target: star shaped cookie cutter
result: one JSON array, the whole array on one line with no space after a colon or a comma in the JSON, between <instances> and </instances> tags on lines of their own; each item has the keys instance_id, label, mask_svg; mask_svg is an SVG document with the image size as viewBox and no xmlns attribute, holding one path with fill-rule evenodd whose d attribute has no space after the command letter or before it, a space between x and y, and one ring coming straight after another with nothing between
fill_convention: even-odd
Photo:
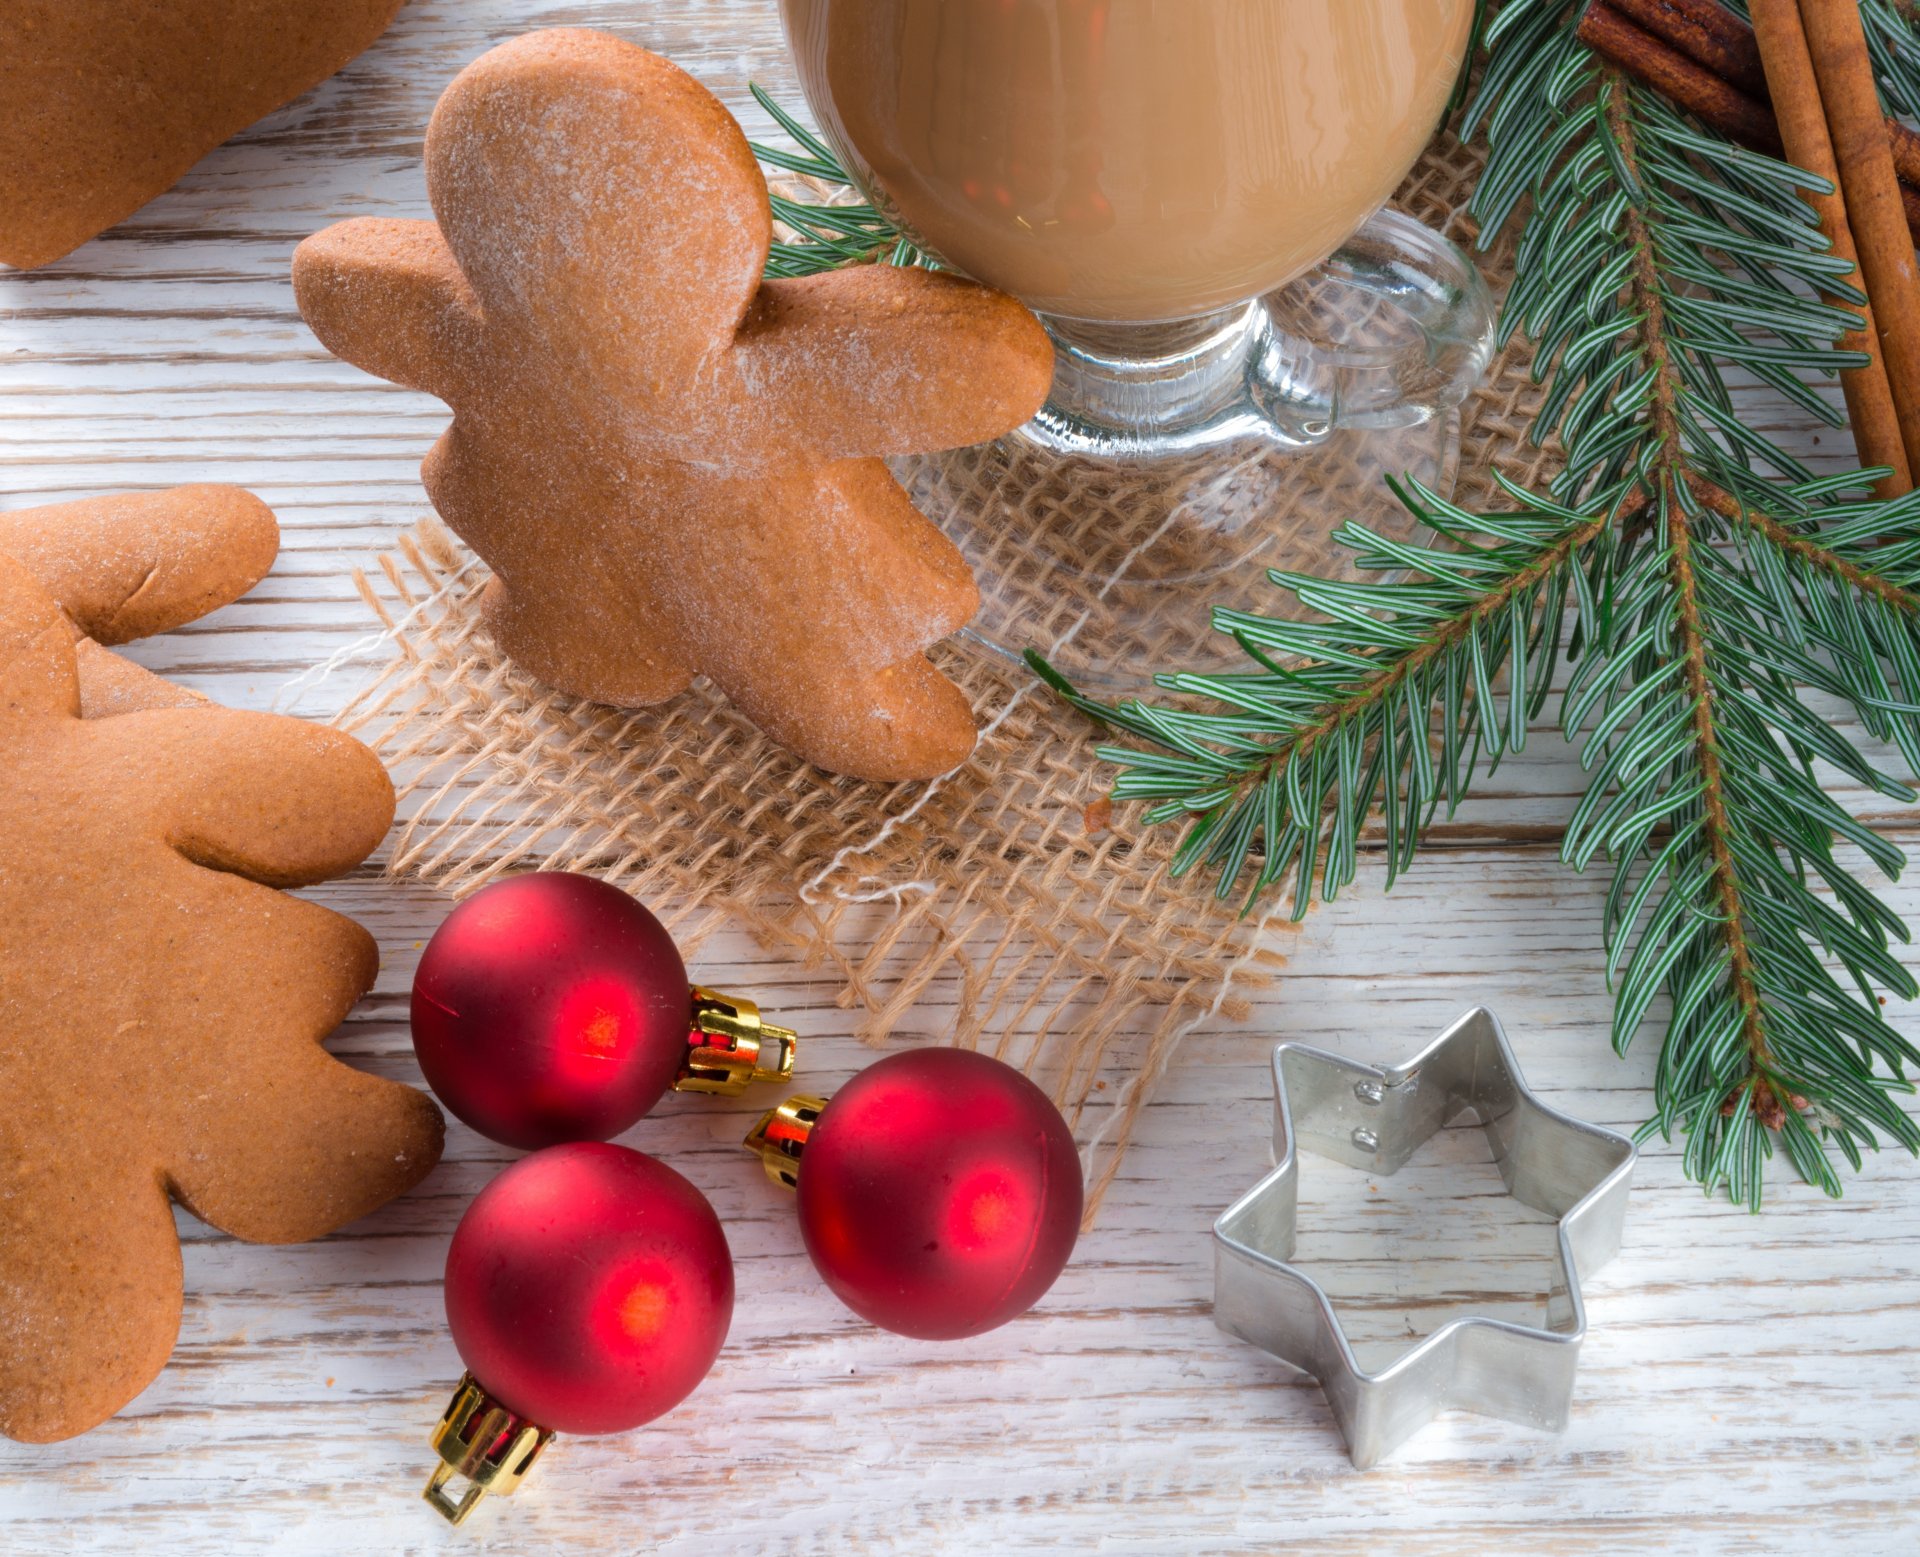
<instances>
[{"instance_id":1,"label":"star shaped cookie cutter","mask_svg":"<svg viewBox=\"0 0 1920 1557\"><path fill-rule=\"evenodd\" d=\"M1636 1148L1629 1138L1553 1110L1528 1090L1500 1024L1491 1010L1470 1010L1406 1064L1381 1069L1291 1042L1275 1047L1274 1170L1215 1221L1215 1320L1219 1326L1319 1380L1356 1466L1365 1469L1393 1451L1444 1409L1461 1409L1556 1431L1566 1427L1585 1318L1578 1282L1618 1252ZM1295 1244L1299 1149L1382 1175L1392 1175L1442 1126L1467 1107L1477 1111L1508 1192L1523 1204L1558 1217L1555 1267L1543 1327L1473 1316L1451 1320L1377 1373L1360 1367L1325 1291L1305 1272L1287 1263Z\"/></svg>"}]
</instances>

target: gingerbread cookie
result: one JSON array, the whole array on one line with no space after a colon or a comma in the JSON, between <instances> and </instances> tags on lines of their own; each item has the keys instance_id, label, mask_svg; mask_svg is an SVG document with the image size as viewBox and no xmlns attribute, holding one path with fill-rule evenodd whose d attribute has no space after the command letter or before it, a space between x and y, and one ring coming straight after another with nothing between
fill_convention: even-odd
<instances>
[{"instance_id":1,"label":"gingerbread cookie","mask_svg":"<svg viewBox=\"0 0 1920 1557\"><path fill-rule=\"evenodd\" d=\"M341 69L385 31L403 0L142 0L0 0L0 262L24 268L58 259L167 190L206 152Z\"/></svg>"},{"instance_id":2,"label":"gingerbread cookie","mask_svg":"<svg viewBox=\"0 0 1920 1557\"><path fill-rule=\"evenodd\" d=\"M975 727L965 698L921 653L971 617L978 594L957 550L912 507L879 458L991 439L1030 417L1050 386L1052 350L1037 321L1012 299L951 276L879 266L762 282L772 231L765 181L737 125L706 89L668 62L604 33L562 29L527 35L485 54L453 81L432 116L425 152L436 223L357 219L321 231L296 251L293 276L302 312L328 349L380 376L440 396L456 414L423 470L435 506L493 570L486 619L501 649L546 683L618 707L661 702L702 672L774 739L827 769L878 779L921 778L949 770L970 752Z\"/></svg>"},{"instance_id":3,"label":"gingerbread cookie","mask_svg":"<svg viewBox=\"0 0 1920 1557\"><path fill-rule=\"evenodd\" d=\"M274 889L315 883L352 868L378 845L392 816L393 792L376 758L350 738L285 717L220 710L127 663L140 711L82 719L84 650L100 663L118 658L74 634L79 626L114 638L215 604L254 568L271 519L241 493L197 488L202 501L176 494L68 506L0 519L0 942L0 1416L0 1434L29 1441L55 1441L91 1427L129 1401L161 1369L178 1331L182 1268L169 1200L242 1239L280 1243L314 1237L368 1212L418 1181L439 1157L441 1116L422 1092L348 1068L319 1046L373 980L378 958L371 938L348 919ZM152 524L121 524L145 507Z\"/></svg>"}]
</instances>

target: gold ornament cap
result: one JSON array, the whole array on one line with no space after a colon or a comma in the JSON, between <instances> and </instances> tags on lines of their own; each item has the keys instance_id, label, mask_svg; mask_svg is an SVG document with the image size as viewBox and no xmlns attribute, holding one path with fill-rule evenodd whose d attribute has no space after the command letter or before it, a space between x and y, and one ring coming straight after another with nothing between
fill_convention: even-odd
<instances>
[{"instance_id":1,"label":"gold ornament cap","mask_svg":"<svg viewBox=\"0 0 1920 1557\"><path fill-rule=\"evenodd\" d=\"M430 1441L443 1462L434 1471L423 1493L424 1500L453 1525L459 1526L487 1494L511 1495L530 1470L554 1433L518 1414L490 1395L469 1372L464 1374ZM457 1475L469 1483L457 1500L448 1494L447 1483Z\"/></svg>"},{"instance_id":2,"label":"gold ornament cap","mask_svg":"<svg viewBox=\"0 0 1920 1557\"><path fill-rule=\"evenodd\" d=\"M795 1095L784 1100L762 1117L745 1139L744 1146L760 1156L764 1170L772 1181L791 1190L797 1188L797 1175L806 1140L829 1100L817 1096Z\"/></svg>"},{"instance_id":3,"label":"gold ornament cap","mask_svg":"<svg viewBox=\"0 0 1920 1557\"><path fill-rule=\"evenodd\" d=\"M794 1070L796 1031L767 1022L753 1000L692 986L692 1019L688 1051L673 1087L678 1091L725 1096L740 1096L755 1082L790 1080Z\"/></svg>"}]
</instances>

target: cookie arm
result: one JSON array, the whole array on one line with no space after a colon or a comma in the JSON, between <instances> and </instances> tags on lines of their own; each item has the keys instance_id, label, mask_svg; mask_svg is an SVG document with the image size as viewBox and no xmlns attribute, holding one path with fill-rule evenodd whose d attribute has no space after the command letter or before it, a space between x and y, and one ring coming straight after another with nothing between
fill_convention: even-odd
<instances>
[{"instance_id":1,"label":"cookie arm","mask_svg":"<svg viewBox=\"0 0 1920 1557\"><path fill-rule=\"evenodd\" d=\"M1029 420L1044 400L1054 371L1051 342L1033 315L1012 298L956 277L917 269L872 265L764 284L737 339L735 359L756 414L783 419L795 441L827 458L931 452L990 440Z\"/></svg>"},{"instance_id":2,"label":"cookie arm","mask_svg":"<svg viewBox=\"0 0 1920 1557\"><path fill-rule=\"evenodd\" d=\"M393 788L377 757L351 737L289 717L203 706L139 711L97 724L101 743L95 765L104 786L149 808L153 823L174 849L196 864L279 887L310 885L350 870L379 846L393 818Z\"/></svg>"},{"instance_id":3,"label":"cookie arm","mask_svg":"<svg viewBox=\"0 0 1920 1557\"><path fill-rule=\"evenodd\" d=\"M49 591L82 631L101 644L117 644L170 630L198 618L246 593L272 567L280 539L273 513L254 495L233 486L193 485L159 492L122 494L0 514L0 552L10 553Z\"/></svg>"},{"instance_id":4,"label":"cookie arm","mask_svg":"<svg viewBox=\"0 0 1920 1557\"><path fill-rule=\"evenodd\" d=\"M293 257L293 284L302 316L332 354L384 379L446 398L473 359L481 326L480 306L435 223L424 221L361 219L335 224L301 242Z\"/></svg>"}]
</instances>

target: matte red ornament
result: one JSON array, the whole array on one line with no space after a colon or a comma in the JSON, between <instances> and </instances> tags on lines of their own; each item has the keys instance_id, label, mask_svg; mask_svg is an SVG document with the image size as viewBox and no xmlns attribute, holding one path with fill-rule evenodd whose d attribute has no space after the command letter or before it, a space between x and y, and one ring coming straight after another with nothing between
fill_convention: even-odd
<instances>
[{"instance_id":1,"label":"matte red ornament","mask_svg":"<svg viewBox=\"0 0 1920 1557\"><path fill-rule=\"evenodd\" d=\"M429 1086L454 1115L493 1140L522 1149L617 1136L644 1116L670 1087L737 1094L752 1080L791 1075L793 1033L761 1022L753 1002L690 987L682 958L663 925L631 895L591 876L547 871L495 882L455 908L429 942L415 976L410 1013L416 1053Z\"/></svg>"},{"instance_id":2,"label":"matte red ornament","mask_svg":"<svg viewBox=\"0 0 1920 1557\"><path fill-rule=\"evenodd\" d=\"M796 1188L801 1229L810 1257L832 1290L854 1311L882 1328L922 1339L954 1339L994 1329L1029 1309L1054 1283L1073 1250L1083 1208L1082 1172L1069 1128L1047 1096L1016 1069L975 1051L933 1048L895 1054L868 1067L828 1100L792 1097L762 1120L747 1143L761 1152L771 1176Z\"/></svg>"},{"instance_id":3,"label":"matte red ornament","mask_svg":"<svg viewBox=\"0 0 1920 1557\"><path fill-rule=\"evenodd\" d=\"M701 1191L673 1169L637 1151L611 1144L583 1143L548 1148L511 1165L475 1197L454 1234L446 1262L445 1297L450 1334L469 1372L434 1439L443 1461L425 1495L456 1523L486 1491L510 1492L554 1432L600 1434L624 1431L656 1418L680 1403L711 1370L728 1330L734 1302L733 1264L721 1224ZM458 1503L441 1490L456 1473L473 1482Z\"/></svg>"}]
</instances>

